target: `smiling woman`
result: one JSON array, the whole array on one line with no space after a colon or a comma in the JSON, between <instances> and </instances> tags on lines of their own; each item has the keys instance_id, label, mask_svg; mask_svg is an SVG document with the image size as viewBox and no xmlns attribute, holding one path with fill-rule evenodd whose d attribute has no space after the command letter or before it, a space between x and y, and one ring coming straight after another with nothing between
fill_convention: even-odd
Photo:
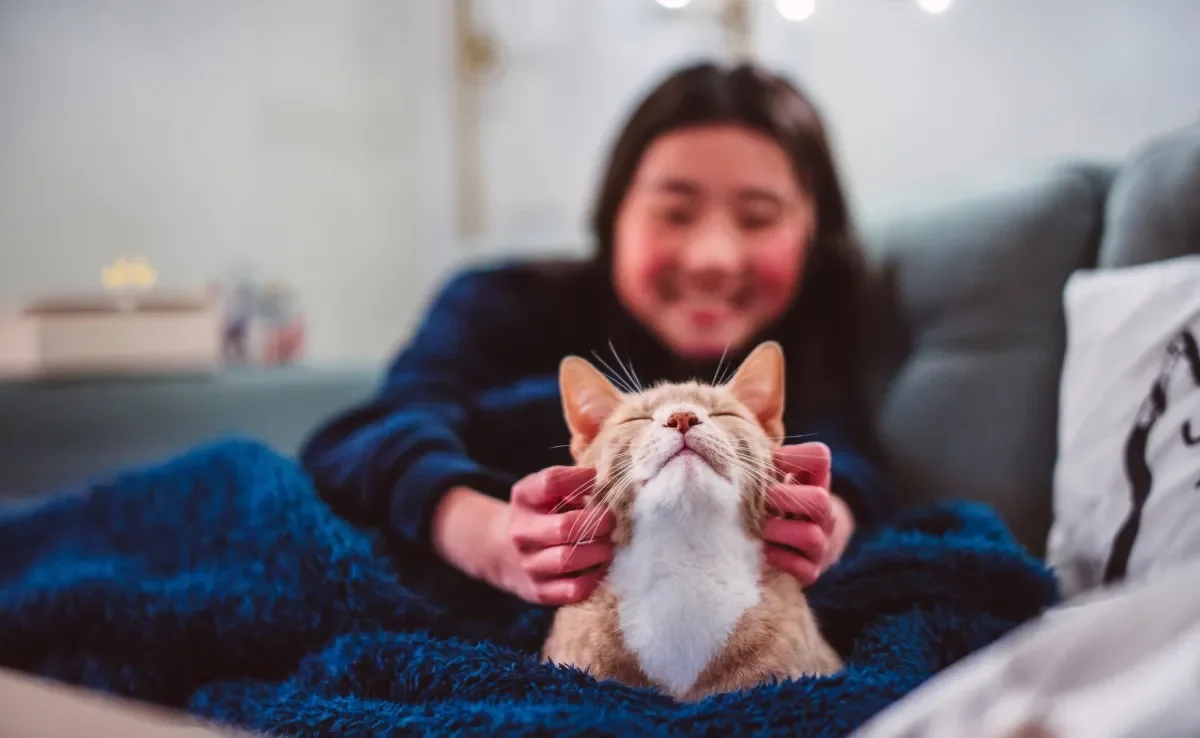
<instances>
[{"instance_id":1,"label":"smiling woman","mask_svg":"<svg viewBox=\"0 0 1200 738\"><path fill-rule=\"evenodd\" d=\"M788 357L783 418L767 432L779 443L800 439L817 444L785 445L773 461L781 476L792 475L771 494L773 517L762 529L769 562L807 586L840 555L852 530L878 522L889 507L875 467L862 394L864 265L820 116L790 81L749 64L730 68L704 63L672 73L636 108L615 142L592 217L597 249L593 258L573 264L515 264L469 269L444 287L412 341L395 360L379 396L327 423L308 443L301 457L335 510L365 523L383 526L396 546L437 556L462 571L530 601L558 605L582 601L592 592L613 559L612 521L602 514L589 522L587 542L579 538L596 469L572 461L555 374L564 356L613 351L632 386L696 379L719 384L723 369L743 362L754 345L775 340Z\"/></svg>"},{"instance_id":2,"label":"smiling woman","mask_svg":"<svg viewBox=\"0 0 1200 738\"><path fill-rule=\"evenodd\" d=\"M783 150L769 137L733 124L679 131L662 137L647 150L617 218L614 283L625 307L682 357L716 359L729 347L744 345L756 330L779 319L792 302L816 225L813 201L802 188Z\"/></svg>"}]
</instances>

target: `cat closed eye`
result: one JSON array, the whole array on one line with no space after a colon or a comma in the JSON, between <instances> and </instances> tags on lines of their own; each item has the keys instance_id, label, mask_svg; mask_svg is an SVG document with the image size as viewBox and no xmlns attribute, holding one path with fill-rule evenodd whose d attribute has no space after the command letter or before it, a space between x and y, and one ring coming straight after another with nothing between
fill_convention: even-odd
<instances>
[{"instance_id":1,"label":"cat closed eye","mask_svg":"<svg viewBox=\"0 0 1200 738\"><path fill-rule=\"evenodd\" d=\"M619 424L621 425L634 422L649 421L653 420L653 418L649 416L637 416L624 419ZM741 419L742 417L739 413L731 412L719 412L715 413L710 413L709 417L715 418L720 417L728 417Z\"/></svg>"}]
</instances>

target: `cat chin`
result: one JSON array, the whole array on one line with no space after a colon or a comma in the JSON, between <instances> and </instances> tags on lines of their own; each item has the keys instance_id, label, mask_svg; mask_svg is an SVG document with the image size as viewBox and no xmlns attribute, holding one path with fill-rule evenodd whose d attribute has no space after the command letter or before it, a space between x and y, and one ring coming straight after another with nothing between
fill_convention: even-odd
<instances>
[{"instance_id":1,"label":"cat chin","mask_svg":"<svg viewBox=\"0 0 1200 738\"><path fill-rule=\"evenodd\" d=\"M730 481L717 473L701 454L691 451L675 454L652 476L642 485L634 505L634 510L647 513L667 508L671 509L715 506L723 508L738 504L738 492Z\"/></svg>"},{"instance_id":2,"label":"cat chin","mask_svg":"<svg viewBox=\"0 0 1200 738\"><path fill-rule=\"evenodd\" d=\"M681 445L667 453L662 454L656 459L646 464L651 470L647 477L647 481L654 478L667 471L669 466L682 465L683 469L693 472L705 471L717 474L708 453L702 448L691 446Z\"/></svg>"},{"instance_id":3,"label":"cat chin","mask_svg":"<svg viewBox=\"0 0 1200 738\"><path fill-rule=\"evenodd\" d=\"M665 458L655 461L651 466L652 471L647 476L646 483L686 483L699 481L706 472L712 473L712 467L703 456L691 449L684 449L668 454Z\"/></svg>"}]
</instances>

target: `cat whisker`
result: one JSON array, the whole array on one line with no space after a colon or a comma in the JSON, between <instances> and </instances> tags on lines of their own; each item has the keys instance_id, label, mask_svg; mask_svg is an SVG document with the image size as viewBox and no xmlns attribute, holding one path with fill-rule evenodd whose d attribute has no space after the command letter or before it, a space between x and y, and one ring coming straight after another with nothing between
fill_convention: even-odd
<instances>
[{"instance_id":1,"label":"cat whisker","mask_svg":"<svg viewBox=\"0 0 1200 738\"><path fill-rule=\"evenodd\" d=\"M762 481L772 481L773 477L769 471L760 467L756 460L748 459L740 459L736 457L727 457L722 460L738 470Z\"/></svg>"},{"instance_id":2,"label":"cat whisker","mask_svg":"<svg viewBox=\"0 0 1200 738\"><path fill-rule=\"evenodd\" d=\"M737 450L733 452L736 454L739 461L755 464L755 467L748 468L742 467L747 472L757 472L756 464L757 460L753 457L745 456L743 451ZM807 467L797 466L800 472L812 473L816 472L816 469L811 469ZM780 480L770 479L770 482L775 482Z\"/></svg>"},{"instance_id":3,"label":"cat whisker","mask_svg":"<svg viewBox=\"0 0 1200 738\"><path fill-rule=\"evenodd\" d=\"M556 513L561 512L565 506L573 502L584 495L584 489L588 486L589 482L584 482L578 487L562 499L551 508L550 513ZM615 458L620 459L623 454L617 454Z\"/></svg>"},{"instance_id":4,"label":"cat whisker","mask_svg":"<svg viewBox=\"0 0 1200 738\"><path fill-rule=\"evenodd\" d=\"M724 348L715 370L713 379L709 386L715 387L722 383L721 381L721 370L729 348L729 343L727 343Z\"/></svg>"},{"instance_id":5,"label":"cat whisker","mask_svg":"<svg viewBox=\"0 0 1200 738\"><path fill-rule=\"evenodd\" d=\"M598 495L591 500L590 511L577 526L573 525L567 536L574 539L577 532L583 533L573 545L572 550L583 542L591 540L594 536L599 527L601 517L610 499L617 496L618 490L622 494L631 482L627 471L632 464L628 461L622 461L614 464L613 477L613 482L603 487Z\"/></svg>"},{"instance_id":6,"label":"cat whisker","mask_svg":"<svg viewBox=\"0 0 1200 738\"><path fill-rule=\"evenodd\" d=\"M573 526L568 535L573 541L570 547L571 554L581 545L594 541L600 526L606 506L598 505L590 509L588 514L577 526Z\"/></svg>"},{"instance_id":7,"label":"cat whisker","mask_svg":"<svg viewBox=\"0 0 1200 738\"><path fill-rule=\"evenodd\" d=\"M608 497L619 497L619 494L610 494L606 498L605 503L597 505L589 516L585 520L583 526L584 535L582 537L583 540L593 540L600 526L604 511L608 510Z\"/></svg>"},{"instance_id":8,"label":"cat whisker","mask_svg":"<svg viewBox=\"0 0 1200 738\"><path fill-rule=\"evenodd\" d=\"M731 361L726 367L724 373L721 378L721 384L727 384L733 377L736 372L736 368Z\"/></svg>"},{"instance_id":9,"label":"cat whisker","mask_svg":"<svg viewBox=\"0 0 1200 738\"><path fill-rule=\"evenodd\" d=\"M786 511L786 515L794 517L808 518L814 520L824 517L827 513L827 509L823 509L811 501L795 497L789 497L790 506L796 509L790 509Z\"/></svg>"},{"instance_id":10,"label":"cat whisker","mask_svg":"<svg viewBox=\"0 0 1200 738\"><path fill-rule=\"evenodd\" d=\"M810 438L817 435L817 433L807 433L803 434L799 434L780 436L765 436L768 440L781 442L789 440L795 440L805 438Z\"/></svg>"},{"instance_id":11,"label":"cat whisker","mask_svg":"<svg viewBox=\"0 0 1200 738\"><path fill-rule=\"evenodd\" d=\"M591 352L609 374L609 378L624 394L634 394L638 391L630 385L595 351Z\"/></svg>"},{"instance_id":12,"label":"cat whisker","mask_svg":"<svg viewBox=\"0 0 1200 738\"><path fill-rule=\"evenodd\" d=\"M580 545L592 541L599 526L599 522L602 515L603 507L598 506L590 509L587 515L577 526L572 526L569 536L573 541L570 551L574 552ZM576 538L577 531L580 535Z\"/></svg>"},{"instance_id":13,"label":"cat whisker","mask_svg":"<svg viewBox=\"0 0 1200 738\"><path fill-rule=\"evenodd\" d=\"M552 514L560 512L566 505L572 503L585 494L585 490L589 483L584 481L570 493L565 496L549 510Z\"/></svg>"},{"instance_id":14,"label":"cat whisker","mask_svg":"<svg viewBox=\"0 0 1200 738\"><path fill-rule=\"evenodd\" d=\"M632 360L627 367L619 356L610 338L609 343L609 347L617 363L626 373L627 378L630 380L631 386L636 387L639 392L644 391L640 381L632 368Z\"/></svg>"},{"instance_id":15,"label":"cat whisker","mask_svg":"<svg viewBox=\"0 0 1200 738\"><path fill-rule=\"evenodd\" d=\"M770 477L769 470L761 468L765 461L764 456L755 456L741 449L733 449L732 452L724 451L718 451L719 455L729 462L739 464L743 470L754 472L763 477Z\"/></svg>"},{"instance_id":16,"label":"cat whisker","mask_svg":"<svg viewBox=\"0 0 1200 738\"><path fill-rule=\"evenodd\" d=\"M740 456L718 451L717 455L721 462L748 477L750 482L760 484L764 489L775 481L771 474L761 467L762 460Z\"/></svg>"},{"instance_id":17,"label":"cat whisker","mask_svg":"<svg viewBox=\"0 0 1200 738\"><path fill-rule=\"evenodd\" d=\"M778 479L769 471L763 469L759 460L748 461L734 458L727 461L730 467L740 472L747 477L749 483L757 486L760 494L765 495L767 490L778 483Z\"/></svg>"}]
</instances>

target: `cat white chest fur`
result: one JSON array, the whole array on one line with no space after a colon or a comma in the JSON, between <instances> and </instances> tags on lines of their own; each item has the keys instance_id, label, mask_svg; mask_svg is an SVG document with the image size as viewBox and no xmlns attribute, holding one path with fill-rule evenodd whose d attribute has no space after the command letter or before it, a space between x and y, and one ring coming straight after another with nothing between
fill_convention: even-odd
<instances>
[{"instance_id":1,"label":"cat white chest fur","mask_svg":"<svg viewBox=\"0 0 1200 738\"><path fill-rule=\"evenodd\" d=\"M759 602L762 544L748 537L741 526L739 490L696 458L677 457L643 487L634 503L632 540L616 554L607 579L611 589L620 598L619 621L627 648L636 656L645 674L677 696L686 692L725 643L743 612Z\"/></svg>"}]
</instances>

